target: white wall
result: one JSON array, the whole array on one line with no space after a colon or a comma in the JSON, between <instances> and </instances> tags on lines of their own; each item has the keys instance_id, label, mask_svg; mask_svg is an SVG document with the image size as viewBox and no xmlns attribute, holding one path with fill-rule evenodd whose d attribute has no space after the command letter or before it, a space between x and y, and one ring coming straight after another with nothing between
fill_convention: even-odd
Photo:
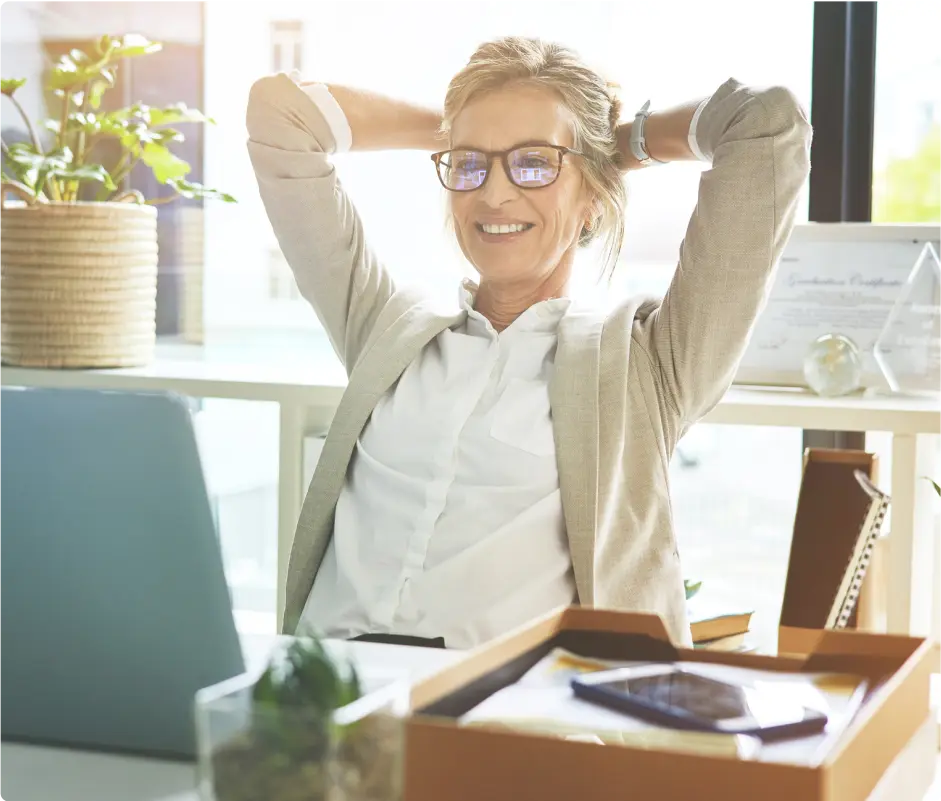
<instances>
[{"instance_id":1,"label":"white wall","mask_svg":"<svg viewBox=\"0 0 941 801\"><path fill-rule=\"evenodd\" d=\"M198 2L157 2L150 0L131 2L85 2L68 0L64 2L29 3L41 9L41 28L45 39L96 39L103 34L141 33L154 40L170 40L182 43L199 44L200 18Z\"/></svg>"},{"instance_id":2,"label":"white wall","mask_svg":"<svg viewBox=\"0 0 941 801\"><path fill-rule=\"evenodd\" d=\"M37 121L45 115L41 81L43 62L40 32L40 21L43 3L19 3L5 2L0 8L0 74L4 78L26 78L28 83L17 91L16 97L37 128ZM9 99L3 98L0 102L0 128L15 128L26 132L26 128Z\"/></svg>"},{"instance_id":3,"label":"white wall","mask_svg":"<svg viewBox=\"0 0 941 801\"><path fill-rule=\"evenodd\" d=\"M626 117L650 97L658 107L709 94L730 75L751 83L786 83L809 105L810 94L812 3L801 0L779 15L777 37L755 36L747 32L767 29L766 9L744 2L723 2L687 7L678 26L674 4L646 4L639 18L636 5L611 2L477 3L277 2L233 4L209 0L206 9L206 107L221 123L207 138L207 182L238 195L239 207L207 206L207 329L273 317L265 303L268 249L274 243L261 207L245 150L244 111L251 82L271 70L270 21L279 19L305 22L305 78L358 85L418 102L440 105L449 80L481 41L511 33L537 35L567 43L621 84ZM359 153L335 158L341 178L365 222L369 239L399 278L417 281L449 298L465 265L443 229L444 198L426 153ZM632 197L624 255L629 261L657 263L659 271L672 266L695 200L699 169L694 164L647 171L631 178ZM307 307L277 304L275 324L306 325L312 320ZM382 190L376 176L400 176L401 185Z\"/></svg>"},{"instance_id":4,"label":"white wall","mask_svg":"<svg viewBox=\"0 0 941 801\"><path fill-rule=\"evenodd\" d=\"M272 71L271 21L303 19L307 37L304 54L309 58L319 45L315 32L317 7L279 2L238 4L238 14L231 3L212 1L205 3L205 110L218 124L206 129L205 184L228 192L237 198L238 204L207 203L205 207L207 251L205 261L205 319L208 341L227 338L230 332L251 338L250 329L319 330L319 325L306 301L268 301L269 253L278 247L265 214L246 148L245 115L251 83Z\"/></svg>"},{"instance_id":5,"label":"white wall","mask_svg":"<svg viewBox=\"0 0 941 801\"><path fill-rule=\"evenodd\" d=\"M204 309L207 338L215 330L251 324L259 299L265 296L266 249L275 241L266 220L246 151L245 110L252 81L269 71L269 3L240 3L236 14L231 3L207 2L205 6L205 36L204 111L218 122L216 126L208 126L205 132L205 181L207 185L227 191L238 199L238 204L205 203L206 250L204 288L206 301Z\"/></svg>"}]
</instances>

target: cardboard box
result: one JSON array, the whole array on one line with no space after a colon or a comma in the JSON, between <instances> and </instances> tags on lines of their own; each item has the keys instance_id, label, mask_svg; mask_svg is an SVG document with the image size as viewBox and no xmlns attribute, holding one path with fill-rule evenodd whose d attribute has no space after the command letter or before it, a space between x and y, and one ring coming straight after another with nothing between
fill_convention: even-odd
<instances>
[{"instance_id":1,"label":"cardboard box","mask_svg":"<svg viewBox=\"0 0 941 801\"><path fill-rule=\"evenodd\" d=\"M702 801L713 798L733 801L865 801L894 761L924 727L929 717L929 678L933 664L932 645L923 639L849 631L789 632L808 656L764 656L674 648L658 616L571 607L552 614L469 653L465 659L412 687L405 760L405 801L516 801L554 799L585 801L633 799L640 801ZM546 736L458 726L455 720L497 690L514 682L553 647L562 647L588 657L615 659L685 660L785 671L843 671L867 676L875 690L819 767L748 761L727 757L567 741ZM909 789L897 796L879 786L884 798L915 801Z\"/></svg>"}]
</instances>

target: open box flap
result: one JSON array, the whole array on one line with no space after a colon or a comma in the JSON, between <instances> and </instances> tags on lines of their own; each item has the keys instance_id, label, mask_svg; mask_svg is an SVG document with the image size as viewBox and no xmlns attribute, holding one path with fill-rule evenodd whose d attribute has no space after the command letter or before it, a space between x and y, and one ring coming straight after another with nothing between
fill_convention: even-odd
<instances>
[{"instance_id":1,"label":"open box flap","mask_svg":"<svg viewBox=\"0 0 941 801\"><path fill-rule=\"evenodd\" d=\"M472 651L462 661L439 672L412 687L410 709L450 717L462 714L459 710L471 708L499 688L515 682L554 646L597 658L627 660L637 658L659 661L675 660L678 655L659 616L652 614L620 612L579 607L563 607L526 626L519 628Z\"/></svg>"},{"instance_id":2,"label":"open box flap","mask_svg":"<svg viewBox=\"0 0 941 801\"><path fill-rule=\"evenodd\" d=\"M651 613L629 612L573 606L564 610L560 622L560 628L571 630L594 631L629 634L640 634L669 643L670 639L662 620L658 615Z\"/></svg>"},{"instance_id":3,"label":"open box flap","mask_svg":"<svg viewBox=\"0 0 941 801\"><path fill-rule=\"evenodd\" d=\"M778 633L778 653L782 655L803 655L831 653L854 654L862 656L870 654L904 660L913 654L922 642L921 639L907 636L882 634L875 640L865 632L852 629L830 630L815 630L781 626Z\"/></svg>"}]
</instances>

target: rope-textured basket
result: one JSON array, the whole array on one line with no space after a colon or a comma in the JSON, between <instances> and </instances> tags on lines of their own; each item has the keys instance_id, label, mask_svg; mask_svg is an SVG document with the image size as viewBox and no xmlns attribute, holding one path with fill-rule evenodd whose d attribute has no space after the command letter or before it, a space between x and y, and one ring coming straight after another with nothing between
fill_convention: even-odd
<instances>
[{"instance_id":1,"label":"rope-textured basket","mask_svg":"<svg viewBox=\"0 0 941 801\"><path fill-rule=\"evenodd\" d=\"M29 367L81 368L141 366L151 361L154 357L157 262L156 208L125 202L73 203L5 204L0 217L0 335L3 363Z\"/></svg>"}]
</instances>

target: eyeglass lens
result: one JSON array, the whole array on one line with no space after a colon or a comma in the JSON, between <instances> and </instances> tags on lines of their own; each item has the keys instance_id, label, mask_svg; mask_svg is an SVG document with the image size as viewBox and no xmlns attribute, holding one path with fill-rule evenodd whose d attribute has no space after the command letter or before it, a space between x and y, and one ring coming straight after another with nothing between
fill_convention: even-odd
<instances>
[{"instance_id":1,"label":"eyeglass lens","mask_svg":"<svg viewBox=\"0 0 941 801\"><path fill-rule=\"evenodd\" d=\"M514 150L506 155L510 178L514 184L523 188L536 188L546 186L554 182L558 177L562 154L554 148L542 146L526 146ZM469 191L479 188L485 180L489 170L493 167L487 154L472 150L451 150L441 158L438 165L442 182L446 187L455 191Z\"/></svg>"}]
</instances>

